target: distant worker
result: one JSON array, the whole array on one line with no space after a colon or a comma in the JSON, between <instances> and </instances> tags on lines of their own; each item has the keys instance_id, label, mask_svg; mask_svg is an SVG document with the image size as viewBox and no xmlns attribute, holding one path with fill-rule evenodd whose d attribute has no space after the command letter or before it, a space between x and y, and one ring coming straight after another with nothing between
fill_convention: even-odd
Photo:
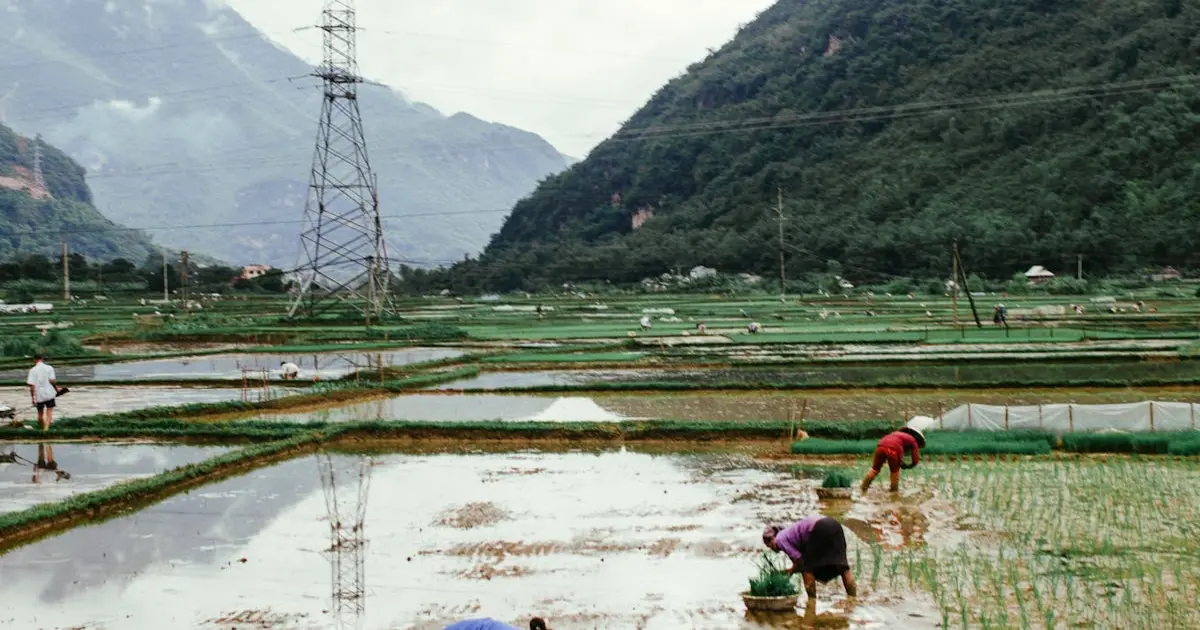
<instances>
[{"instance_id":1,"label":"distant worker","mask_svg":"<svg viewBox=\"0 0 1200 630\"><path fill-rule=\"evenodd\" d=\"M54 369L44 361L44 355L39 352L35 357L35 365L28 371L27 382L31 397L32 404L36 407L38 416L38 423L43 431L48 431L53 421L53 412L59 392L56 382L56 375Z\"/></svg>"},{"instance_id":2,"label":"distant worker","mask_svg":"<svg viewBox=\"0 0 1200 630\"><path fill-rule=\"evenodd\" d=\"M870 486L886 461L890 472L890 492L899 492L900 470L914 468L919 462L919 449L925 447L925 438L920 430L909 427L904 427L896 431L888 434L878 442L871 468L863 480L860 488L863 493L867 492ZM906 465L902 459L906 452L911 452L911 463Z\"/></svg>"},{"instance_id":3,"label":"distant worker","mask_svg":"<svg viewBox=\"0 0 1200 630\"><path fill-rule=\"evenodd\" d=\"M299 376L300 368L295 363L284 361L286 362L281 362L281 372L284 380L294 380Z\"/></svg>"},{"instance_id":4,"label":"distant worker","mask_svg":"<svg viewBox=\"0 0 1200 630\"><path fill-rule=\"evenodd\" d=\"M816 599L816 582L826 583L837 577L841 577L842 583L848 597L856 597L856 585L847 558L847 544L842 525L833 518L815 514L801 519L789 527L769 526L764 530L762 537L764 543L768 548L785 553L793 562L791 574L801 574L806 593L811 601Z\"/></svg>"},{"instance_id":5,"label":"distant worker","mask_svg":"<svg viewBox=\"0 0 1200 630\"><path fill-rule=\"evenodd\" d=\"M640 321L640 325L643 330L648 330L652 328L652 322L650 316L643 316Z\"/></svg>"},{"instance_id":6,"label":"distant worker","mask_svg":"<svg viewBox=\"0 0 1200 630\"><path fill-rule=\"evenodd\" d=\"M448 626L443 630L519 630L518 628L490 618L476 619L461 621ZM548 630L547 626L544 620L538 617L535 617L530 620L529 625L530 630Z\"/></svg>"},{"instance_id":7,"label":"distant worker","mask_svg":"<svg viewBox=\"0 0 1200 630\"><path fill-rule=\"evenodd\" d=\"M747 327L749 334L756 334L760 331L761 327L758 322L750 322Z\"/></svg>"},{"instance_id":8,"label":"distant worker","mask_svg":"<svg viewBox=\"0 0 1200 630\"><path fill-rule=\"evenodd\" d=\"M705 323L697 323L697 330L698 334L703 335L707 335L707 327Z\"/></svg>"}]
</instances>

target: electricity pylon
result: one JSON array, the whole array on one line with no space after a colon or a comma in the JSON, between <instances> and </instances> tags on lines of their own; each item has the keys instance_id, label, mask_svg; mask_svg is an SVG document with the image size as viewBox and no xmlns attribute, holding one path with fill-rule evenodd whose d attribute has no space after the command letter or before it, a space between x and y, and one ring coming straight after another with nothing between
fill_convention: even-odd
<instances>
[{"instance_id":1,"label":"electricity pylon","mask_svg":"<svg viewBox=\"0 0 1200 630\"><path fill-rule=\"evenodd\" d=\"M358 85L363 82L356 59L356 16L353 0L326 0L319 29L324 33L324 60L313 74L323 81L323 102L315 145L301 241L308 261L299 267L300 287L288 314L293 317L298 311L310 316L339 304L349 305L366 316L368 323L394 310L388 295L389 263L380 220L377 181L370 164L358 98Z\"/></svg>"}]
</instances>

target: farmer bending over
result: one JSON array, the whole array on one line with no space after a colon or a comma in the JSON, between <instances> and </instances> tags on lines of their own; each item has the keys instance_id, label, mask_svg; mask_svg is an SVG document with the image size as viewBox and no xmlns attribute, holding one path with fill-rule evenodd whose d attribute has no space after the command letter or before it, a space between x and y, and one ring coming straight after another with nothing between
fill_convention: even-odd
<instances>
[{"instance_id":1,"label":"farmer bending over","mask_svg":"<svg viewBox=\"0 0 1200 630\"><path fill-rule=\"evenodd\" d=\"M884 462L888 463L890 474L890 492L899 492L900 470L914 468L919 462L919 449L925 447L925 439L921 431L910 427L905 427L887 435L878 442L871 469L864 478L860 488L863 493L867 492L870 486L881 470ZM911 464L905 464L903 460L904 453L911 451Z\"/></svg>"},{"instance_id":2,"label":"farmer bending over","mask_svg":"<svg viewBox=\"0 0 1200 630\"><path fill-rule=\"evenodd\" d=\"M518 630L517 628L490 618L476 619L461 621L448 626L443 630ZM529 625L530 630L548 630L545 621L539 617L535 617L530 620Z\"/></svg>"},{"instance_id":3,"label":"farmer bending over","mask_svg":"<svg viewBox=\"0 0 1200 630\"><path fill-rule=\"evenodd\" d=\"M298 377L300 369L295 363L284 361L286 362L281 362L281 372L284 380L294 380Z\"/></svg>"},{"instance_id":4,"label":"farmer bending over","mask_svg":"<svg viewBox=\"0 0 1200 630\"><path fill-rule=\"evenodd\" d=\"M39 426L45 431L49 429L53 419L53 411L55 407L55 400L59 392L56 383L56 375L54 369L48 364L44 362L44 356L41 352L35 355L35 364L30 370L27 377L27 383L31 396L31 402L37 408Z\"/></svg>"},{"instance_id":5,"label":"farmer bending over","mask_svg":"<svg viewBox=\"0 0 1200 630\"><path fill-rule=\"evenodd\" d=\"M814 601L816 596L816 581L826 583L840 576L848 597L856 597L856 585L847 560L847 545L842 525L835 519L816 514L804 518L785 529L778 526L767 526L762 535L764 544L772 550L784 552L793 562L791 574L801 573L807 597Z\"/></svg>"}]
</instances>

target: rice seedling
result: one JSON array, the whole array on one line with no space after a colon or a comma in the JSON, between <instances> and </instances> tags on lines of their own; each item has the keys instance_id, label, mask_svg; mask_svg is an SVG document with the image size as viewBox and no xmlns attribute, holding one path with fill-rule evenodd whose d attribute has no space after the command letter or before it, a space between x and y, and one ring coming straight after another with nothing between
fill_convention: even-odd
<instances>
[{"instance_id":1,"label":"rice seedling","mask_svg":"<svg viewBox=\"0 0 1200 630\"><path fill-rule=\"evenodd\" d=\"M786 567L776 561L776 554L764 551L757 561L758 572L756 576L749 579L749 595L756 597L780 597L797 595L798 591Z\"/></svg>"},{"instance_id":2,"label":"rice seedling","mask_svg":"<svg viewBox=\"0 0 1200 630\"><path fill-rule=\"evenodd\" d=\"M875 581L883 570L893 587L905 586L929 593L940 610L942 626L985 627L1060 627L1079 625L1102 627L1200 627L1199 595L1191 585L1199 582L1200 526L1193 508L1200 499L1200 468L1192 461L1113 459L1106 461L1037 461L1029 463L959 462L910 471L904 482L926 488L953 505L958 519L968 518L989 534L958 547L949 556L933 547L878 552L883 558L874 558Z\"/></svg>"}]
</instances>

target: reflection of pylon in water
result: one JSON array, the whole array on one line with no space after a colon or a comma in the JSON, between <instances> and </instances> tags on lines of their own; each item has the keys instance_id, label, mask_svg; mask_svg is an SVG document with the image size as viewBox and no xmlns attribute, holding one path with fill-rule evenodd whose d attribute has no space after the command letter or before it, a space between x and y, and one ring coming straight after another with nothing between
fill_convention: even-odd
<instances>
[{"instance_id":1,"label":"reflection of pylon in water","mask_svg":"<svg viewBox=\"0 0 1200 630\"><path fill-rule=\"evenodd\" d=\"M321 453L318 458L330 529L331 545L327 551L331 565L331 586L332 610L339 628L354 628L360 626L365 605L365 580L364 559L365 545L364 522L370 482L371 468L369 460L363 459L358 465L356 487L345 486L340 493L337 483L337 471L333 460L328 453Z\"/></svg>"}]
</instances>

